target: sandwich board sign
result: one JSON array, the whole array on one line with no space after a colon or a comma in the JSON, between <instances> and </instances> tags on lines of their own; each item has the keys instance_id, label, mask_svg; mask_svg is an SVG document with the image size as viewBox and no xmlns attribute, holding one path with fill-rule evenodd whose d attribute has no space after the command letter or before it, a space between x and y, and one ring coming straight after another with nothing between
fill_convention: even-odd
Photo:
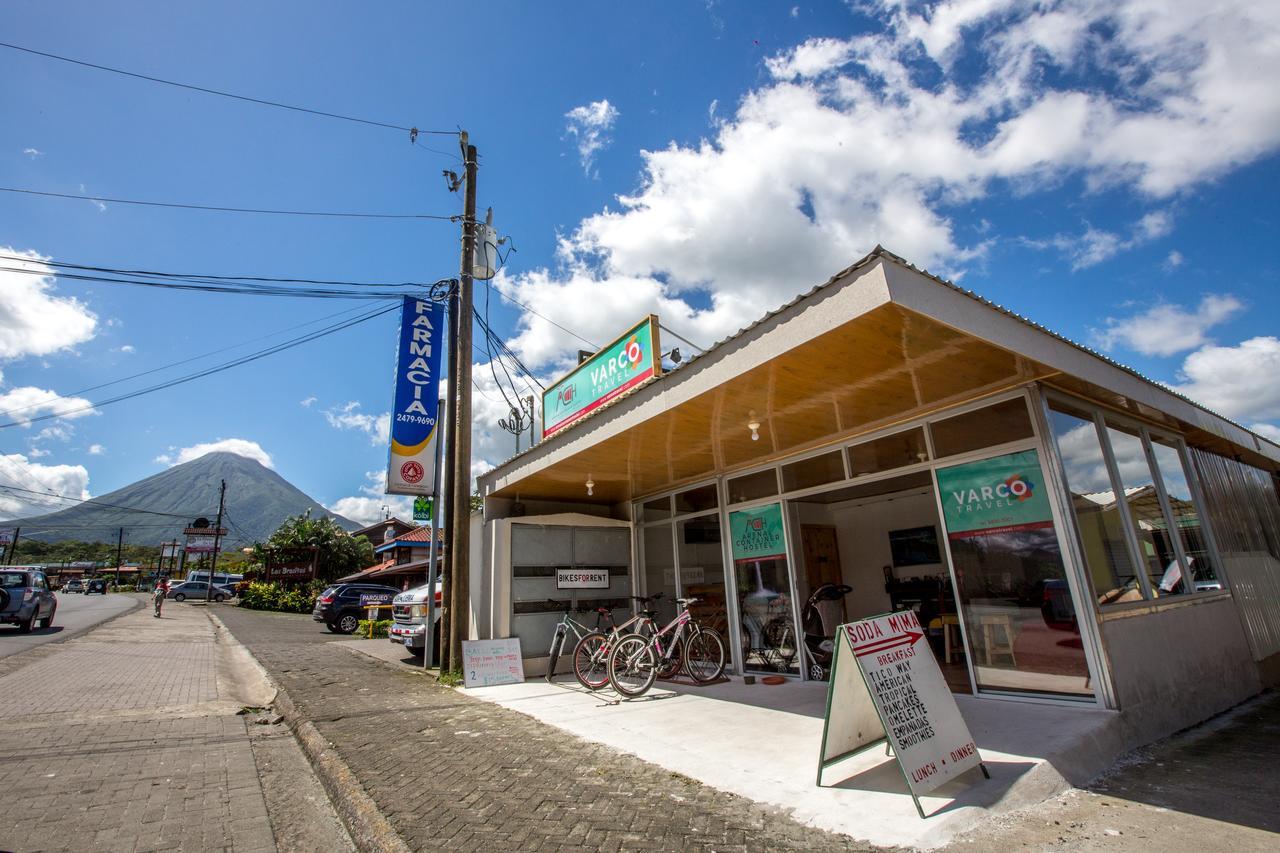
<instances>
[{"instance_id":1,"label":"sandwich board sign","mask_svg":"<svg viewBox=\"0 0 1280 853\"><path fill-rule=\"evenodd\" d=\"M462 641L464 688L520 683L524 682L524 671L519 638Z\"/></svg>"},{"instance_id":2,"label":"sandwich board sign","mask_svg":"<svg viewBox=\"0 0 1280 853\"><path fill-rule=\"evenodd\" d=\"M854 754L886 741L902 772L921 818L925 817L919 798L976 766L990 778L914 612L904 611L869 618L839 626L831 671L817 784L821 786L824 769Z\"/></svg>"}]
</instances>

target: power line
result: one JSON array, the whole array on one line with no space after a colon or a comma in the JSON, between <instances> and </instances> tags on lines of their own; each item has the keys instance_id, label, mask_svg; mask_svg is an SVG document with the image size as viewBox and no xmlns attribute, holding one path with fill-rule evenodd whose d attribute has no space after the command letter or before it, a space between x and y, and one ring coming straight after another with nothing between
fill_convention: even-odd
<instances>
[{"instance_id":1,"label":"power line","mask_svg":"<svg viewBox=\"0 0 1280 853\"><path fill-rule=\"evenodd\" d=\"M35 190L23 188L0 187L0 192L5 192L71 200L85 200L106 203L217 212L314 217L379 219L396 220L433 220L455 222L462 218L458 215L444 215L312 211L282 209L268 209L205 205L186 203L139 200Z\"/></svg>"},{"instance_id":2,"label":"power line","mask_svg":"<svg viewBox=\"0 0 1280 853\"><path fill-rule=\"evenodd\" d=\"M22 52L97 70L222 97L323 117L400 131L409 133L412 142L420 134L457 136L459 131L425 130L304 107L227 92L138 73L12 44L0 42L0 46Z\"/></svg>"},{"instance_id":3,"label":"power line","mask_svg":"<svg viewBox=\"0 0 1280 853\"><path fill-rule=\"evenodd\" d=\"M0 483L0 489L7 490L11 492L22 492L47 498L51 498L83 504L92 504L105 507L181 519L190 519L196 516L143 509L136 507L107 503L95 498L84 499L55 493L38 491L7 483Z\"/></svg>"},{"instance_id":4,"label":"power line","mask_svg":"<svg viewBox=\"0 0 1280 853\"><path fill-rule=\"evenodd\" d=\"M398 309L400 305L396 304L376 310L361 316L256 352L211 368L81 407L1 424L0 429L19 426L91 410L215 374L288 349L350 327Z\"/></svg>"}]
</instances>

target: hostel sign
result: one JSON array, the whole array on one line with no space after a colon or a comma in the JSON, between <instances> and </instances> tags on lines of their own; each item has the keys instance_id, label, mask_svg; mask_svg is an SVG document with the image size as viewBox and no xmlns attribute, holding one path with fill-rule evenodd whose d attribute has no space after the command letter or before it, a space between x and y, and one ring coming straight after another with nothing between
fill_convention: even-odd
<instances>
[{"instance_id":1,"label":"hostel sign","mask_svg":"<svg viewBox=\"0 0 1280 853\"><path fill-rule=\"evenodd\" d=\"M786 552L783 518L780 504L774 503L756 509L731 512L729 517L733 559L735 564L739 563L780 558L784 557Z\"/></svg>"},{"instance_id":2,"label":"hostel sign","mask_svg":"<svg viewBox=\"0 0 1280 853\"><path fill-rule=\"evenodd\" d=\"M947 530L951 539L1006 533L1022 530L1053 527L1052 514L1037 451L1028 450L940 469L937 474Z\"/></svg>"},{"instance_id":3,"label":"hostel sign","mask_svg":"<svg viewBox=\"0 0 1280 853\"><path fill-rule=\"evenodd\" d=\"M438 439L438 403L441 351L444 332L444 311L440 304L428 299L407 296L403 299L394 396L390 428L390 446L386 492L390 494L431 495L435 489L435 446Z\"/></svg>"},{"instance_id":4,"label":"hostel sign","mask_svg":"<svg viewBox=\"0 0 1280 853\"><path fill-rule=\"evenodd\" d=\"M661 373L658 319L656 315L649 315L544 391L542 397L543 419L543 439L569 426L593 411L633 391Z\"/></svg>"},{"instance_id":5,"label":"hostel sign","mask_svg":"<svg viewBox=\"0 0 1280 853\"><path fill-rule=\"evenodd\" d=\"M862 620L839 627L829 689L817 784L821 785L824 769L887 739L921 816L925 816L917 799L967 771L979 766L986 775L978 750L913 611L903 611Z\"/></svg>"}]
</instances>

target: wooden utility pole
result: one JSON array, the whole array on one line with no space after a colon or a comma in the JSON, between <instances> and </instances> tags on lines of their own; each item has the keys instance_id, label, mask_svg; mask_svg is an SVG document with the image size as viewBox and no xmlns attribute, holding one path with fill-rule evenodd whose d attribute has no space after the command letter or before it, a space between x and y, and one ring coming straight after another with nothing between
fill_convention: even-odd
<instances>
[{"instance_id":1,"label":"wooden utility pole","mask_svg":"<svg viewBox=\"0 0 1280 853\"><path fill-rule=\"evenodd\" d=\"M123 527L119 527L118 534L117 553L115 577L115 585L119 587L120 577L120 569L122 557Z\"/></svg>"},{"instance_id":2,"label":"wooden utility pole","mask_svg":"<svg viewBox=\"0 0 1280 853\"><path fill-rule=\"evenodd\" d=\"M453 458L448 547L451 558L449 641L449 669L460 669L462 664L461 642L469 633L470 620L469 605L469 550L471 482L471 396L472 374L473 273L475 244L477 153L475 146L471 145L465 130L459 137L465 165L465 188L461 272L458 290L455 329L455 359L449 376L456 377L451 454Z\"/></svg>"},{"instance_id":3,"label":"wooden utility pole","mask_svg":"<svg viewBox=\"0 0 1280 853\"><path fill-rule=\"evenodd\" d=\"M452 576L453 556L451 524L454 514L452 484L454 480L454 467L455 459L453 448L455 429L454 418L457 395L457 365L459 361L457 344L458 290L454 284L449 291L447 310L447 321L449 326L447 379L446 386L446 406L440 409L444 422L442 438L448 442L447 452L443 454L443 470L438 488L442 524L440 529L444 532L441 571L442 605L440 638L438 653L441 673L451 670L450 647L450 625L453 613L449 597L453 588Z\"/></svg>"},{"instance_id":4,"label":"wooden utility pole","mask_svg":"<svg viewBox=\"0 0 1280 853\"><path fill-rule=\"evenodd\" d=\"M21 527L15 527L12 540L8 547L5 563L7 565L12 565L16 556L16 551L18 544Z\"/></svg>"},{"instance_id":5,"label":"wooden utility pole","mask_svg":"<svg viewBox=\"0 0 1280 853\"><path fill-rule=\"evenodd\" d=\"M214 574L216 568L225 503L226 483L224 479L221 482L219 508L215 524L215 533L213 550L207 577L206 604L211 600Z\"/></svg>"}]
</instances>

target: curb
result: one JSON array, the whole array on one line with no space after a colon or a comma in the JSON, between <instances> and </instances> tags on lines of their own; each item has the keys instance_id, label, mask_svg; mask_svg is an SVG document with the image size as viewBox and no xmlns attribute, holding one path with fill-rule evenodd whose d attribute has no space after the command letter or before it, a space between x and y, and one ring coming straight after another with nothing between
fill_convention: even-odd
<instances>
[{"instance_id":1,"label":"curb","mask_svg":"<svg viewBox=\"0 0 1280 853\"><path fill-rule=\"evenodd\" d=\"M276 692L273 705L283 717L328 795L331 804L343 822L354 844L361 853L411 853L411 849L401 838L363 787L351 769L319 732L314 723L302 716L283 687L275 681L247 647L235 640L254 660ZM214 613L209 617L234 639L234 635Z\"/></svg>"}]
</instances>

